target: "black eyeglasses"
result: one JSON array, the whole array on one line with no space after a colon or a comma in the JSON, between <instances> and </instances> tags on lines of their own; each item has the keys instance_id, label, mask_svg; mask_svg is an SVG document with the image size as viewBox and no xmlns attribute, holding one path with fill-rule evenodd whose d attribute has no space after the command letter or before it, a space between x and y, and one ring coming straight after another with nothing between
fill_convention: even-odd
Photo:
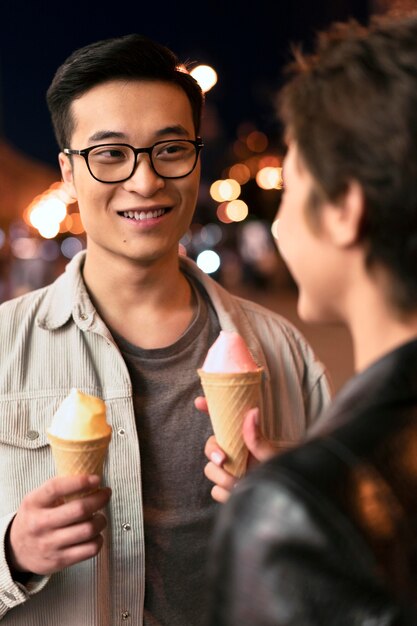
<instances>
[{"instance_id":1,"label":"black eyeglasses","mask_svg":"<svg viewBox=\"0 0 417 626\"><path fill-rule=\"evenodd\" d=\"M186 177L195 169L200 151L204 145L200 137L195 140L185 140L181 139L160 141L147 148L136 148L128 144L122 143L100 144L82 150L64 149L64 153L68 155L81 155L85 160L89 171L93 178L102 183L114 183L123 182L131 178L135 171L137 164L137 156L141 153L148 154L151 166L156 174L160 177L168 179L176 179Z\"/></svg>"}]
</instances>

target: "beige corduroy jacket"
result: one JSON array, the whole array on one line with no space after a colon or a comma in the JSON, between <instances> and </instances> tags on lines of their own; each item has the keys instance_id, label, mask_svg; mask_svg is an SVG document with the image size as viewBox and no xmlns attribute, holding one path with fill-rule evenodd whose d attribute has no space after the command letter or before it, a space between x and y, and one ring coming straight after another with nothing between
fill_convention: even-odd
<instances>
[{"instance_id":1,"label":"beige corduroy jacket","mask_svg":"<svg viewBox=\"0 0 417 626\"><path fill-rule=\"evenodd\" d=\"M96 312L84 285L81 270L85 255L83 250L68 264L66 270L53 284L2 304L0 312L0 619L15 626L112 626L123 623L142 625L145 568L140 463L130 380L126 365L107 328ZM5 533L23 497L54 474L53 461L45 432L55 411L72 386L86 393L102 397L106 403L109 422L113 425L113 436L106 465L105 483L112 487L113 495L107 515L109 522L104 545L98 557L68 568L49 577L33 577L25 587L11 579L4 552ZM265 433L283 447L293 445L302 438L309 424L316 420L330 400L330 389L325 370L299 332L286 320L254 303L234 297L199 269L191 260L181 257L181 268L204 287L213 305L223 329L235 329L243 336L257 362L265 368L263 387L263 416ZM122 527L127 518L133 530L128 535Z\"/></svg>"}]
</instances>

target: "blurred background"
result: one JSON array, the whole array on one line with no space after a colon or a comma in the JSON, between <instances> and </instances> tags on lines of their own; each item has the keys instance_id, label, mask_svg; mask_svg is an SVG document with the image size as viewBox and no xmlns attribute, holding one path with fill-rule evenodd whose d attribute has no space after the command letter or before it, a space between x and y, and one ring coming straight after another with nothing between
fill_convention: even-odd
<instances>
[{"instance_id":1,"label":"blurred background","mask_svg":"<svg viewBox=\"0 0 417 626\"><path fill-rule=\"evenodd\" d=\"M181 251L195 260L202 269L234 293L253 299L284 315L300 328L328 368L337 391L352 372L351 344L346 331L342 327L306 326L298 318L296 311L296 289L277 251L274 241L274 220L280 200L281 189L282 135L275 116L275 97L284 79L284 67L291 59L292 45L300 45L308 52L318 32L332 22L352 18L366 24L371 16L417 4L414 0L296 0L189 3L185 2L123 3L72 0L68 3L17 0L2 3L0 10L0 302L50 283L64 268L69 259L85 246L84 233L77 206L61 191L56 144L45 100L45 93L57 68L73 50L96 40L138 31L170 47L183 62L189 62L206 93L206 109L201 132L205 145L202 155L202 185L193 225L181 242Z\"/></svg>"}]
</instances>

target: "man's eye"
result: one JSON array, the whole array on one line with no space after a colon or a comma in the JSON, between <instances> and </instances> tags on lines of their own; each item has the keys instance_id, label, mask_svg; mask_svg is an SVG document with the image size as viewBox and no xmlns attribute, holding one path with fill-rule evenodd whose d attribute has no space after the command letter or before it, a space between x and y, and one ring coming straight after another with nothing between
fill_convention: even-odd
<instances>
[{"instance_id":1,"label":"man's eye","mask_svg":"<svg viewBox=\"0 0 417 626\"><path fill-rule=\"evenodd\" d=\"M116 161L123 160L127 158L127 154L122 150L118 148L107 148L98 150L91 153L89 156L96 160L109 161Z\"/></svg>"},{"instance_id":2,"label":"man's eye","mask_svg":"<svg viewBox=\"0 0 417 626\"><path fill-rule=\"evenodd\" d=\"M156 158L165 159L174 159L187 157L189 154L193 153L194 148L191 144L183 143L177 143L173 142L175 143L164 144L158 147L155 154Z\"/></svg>"},{"instance_id":3,"label":"man's eye","mask_svg":"<svg viewBox=\"0 0 417 626\"><path fill-rule=\"evenodd\" d=\"M179 144L166 144L168 145L161 146L159 152L160 153L167 153L169 154L179 152L177 151L182 150L182 146Z\"/></svg>"}]
</instances>

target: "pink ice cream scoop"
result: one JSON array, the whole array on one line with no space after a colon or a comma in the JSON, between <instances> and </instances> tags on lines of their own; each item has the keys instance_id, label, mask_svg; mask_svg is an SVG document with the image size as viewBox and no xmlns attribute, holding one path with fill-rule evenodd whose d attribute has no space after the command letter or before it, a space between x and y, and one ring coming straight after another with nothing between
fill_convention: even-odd
<instances>
[{"instance_id":1,"label":"pink ice cream scoop","mask_svg":"<svg viewBox=\"0 0 417 626\"><path fill-rule=\"evenodd\" d=\"M248 450L245 445L242 434L242 426L245 415L250 408L261 407L261 384L263 369L256 364L247 347L243 338L236 332L221 331L217 339L209 350L202 368L198 372L206 398L213 429L217 442L226 454L225 469L235 476L240 477L245 473L247 464Z\"/></svg>"},{"instance_id":2,"label":"pink ice cream scoop","mask_svg":"<svg viewBox=\"0 0 417 626\"><path fill-rule=\"evenodd\" d=\"M236 331L224 331L222 330L208 352L202 368L205 372L220 373L231 373L255 371L259 369L248 349L242 337Z\"/></svg>"}]
</instances>

